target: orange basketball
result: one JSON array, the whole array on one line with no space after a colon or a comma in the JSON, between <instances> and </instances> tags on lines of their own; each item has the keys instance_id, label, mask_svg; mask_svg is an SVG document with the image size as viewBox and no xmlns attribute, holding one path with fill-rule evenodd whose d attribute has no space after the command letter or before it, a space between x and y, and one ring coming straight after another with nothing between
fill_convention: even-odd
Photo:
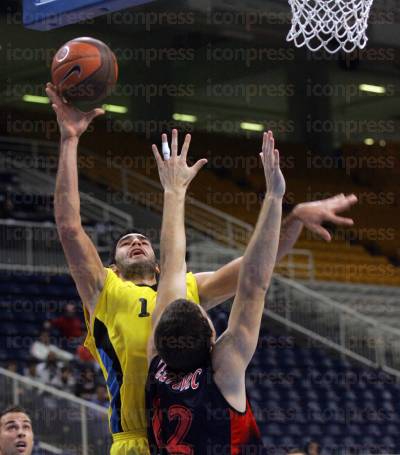
<instances>
[{"instance_id":1,"label":"orange basketball","mask_svg":"<svg viewBox=\"0 0 400 455\"><path fill-rule=\"evenodd\" d=\"M106 44L99 40L88 37L80 37L67 42L58 50L53 59L51 69L52 81L62 95L70 102L78 101L99 102L107 96L115 85L118 77L118 67L116 58L114 54Z\"/></svg>"}]
</instances>

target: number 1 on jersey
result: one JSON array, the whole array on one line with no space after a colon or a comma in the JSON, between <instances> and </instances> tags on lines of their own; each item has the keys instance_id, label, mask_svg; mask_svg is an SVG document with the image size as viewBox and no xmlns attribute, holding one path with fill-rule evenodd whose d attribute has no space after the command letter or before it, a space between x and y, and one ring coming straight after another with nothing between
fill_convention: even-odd
<instances>
[{"instance_id":1,"label":"number 1 on jersey","mask_svg":"<svg viewBox=\"0 0 400 455\"><path fill-rule=\"evenodd\" d=\"M138 315L138 317L146 317L150 316L150 314L147 310L147 299L143 298L140 298L139 300L141 304L141 311Z\"/></svg>"}]
</instances>

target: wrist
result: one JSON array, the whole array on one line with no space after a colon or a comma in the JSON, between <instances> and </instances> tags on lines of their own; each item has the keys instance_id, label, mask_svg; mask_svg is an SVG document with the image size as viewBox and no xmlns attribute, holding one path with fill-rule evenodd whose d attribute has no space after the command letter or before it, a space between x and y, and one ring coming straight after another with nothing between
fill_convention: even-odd
<instances>
[{"instance_id":1,"label":"wrist","mask_svg":"<svg viewBox=\"0 0 400 455\"><path fill-rule=\"evenodd\" d=\"M176 199L185 199L186 193L186 188L182 188L184 187L180 188L165 188L164 191L164 195L167 197L172 197Z\"/></svg>"},{"instance_id":2,"label":"wrist","mask_svg":"<svg viewBox=\"0 0 400 455\"><path fill-rule=\"evenodd\" d=\"M299 220L297 221L302 221L302 215L301 217L302 207L302 203L296 205L295 206L290 214L290 216L294 219Z\"/></svg>"},{"instance_id":3,"label":"wrist","mask_svg":"<svg viewBox=\"0 0 400 455\"><path fill-rule=\"evenodd\" d=\"M70 143L73 144L77 144L79 141L79 136L74 135L64 136L66 135L61 135L61 143L66 144Z\"/></svg>"},{"instance_id":4,"label":"wrist","mask_svg":"<svg viewBox=\"0 0 400 455\"><path fill-rule=\"evenodd\" d=\"M278 195L274 193L270 192L272 193L267 192L265 195L265 199L271 200L271 201L275 200L278 201L282 201L283 199L283 195Z\"/></svg>"}]
</instances>

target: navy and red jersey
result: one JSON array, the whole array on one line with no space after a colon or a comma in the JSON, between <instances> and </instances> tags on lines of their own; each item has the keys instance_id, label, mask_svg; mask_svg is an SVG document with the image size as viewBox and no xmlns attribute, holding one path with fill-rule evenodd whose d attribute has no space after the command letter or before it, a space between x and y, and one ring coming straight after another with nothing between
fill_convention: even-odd
<instances>
[{"instance_id":1,"label":"navy and red jersey","mask_svg":"<svg viewBox=\"0 0 400 455\"><path fill-rule=\"evenodd\" d=\"M178 378L174 374L169 372L165 362L157 355L150 364L146 388L146 402L148 421L148 436L151 455L164 455L168 454L181 455L265 455L265 449L262 444L261 435L248 401L246 405L246 411L242 413L235 410L231 407L221 393L214 380L211 365L205 366Z\"/></svg>"}]
</instances>

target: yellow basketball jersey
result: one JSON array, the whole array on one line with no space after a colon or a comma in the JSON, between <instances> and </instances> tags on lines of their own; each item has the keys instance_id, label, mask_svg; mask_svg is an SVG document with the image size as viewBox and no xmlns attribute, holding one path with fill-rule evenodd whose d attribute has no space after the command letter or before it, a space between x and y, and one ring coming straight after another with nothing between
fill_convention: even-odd
<instances>
[{"instance_id":1,"label":"yellow basketball jersey","mask_svg":"<svg viewBox=\"0 0 400 455\"><path fill-rule=\"evenodd\" d=\"M148 371L147 356L147 344L151 331L151 315L155 306L157 293L156 286L136 285L131 282L122 280L111 269L107 269L107 274L105 283L94 310L91 323L88 312L84 311L88 332L85 344L100 365L107 384L110 400L109 417L111 433L115 434L128 432L139 437L147 435L145 405L145 385ZM187 287L187 299L199 304L199 298L196 280L192 273L188 273L186 277Z\"/></svg>"}]
</instances>

